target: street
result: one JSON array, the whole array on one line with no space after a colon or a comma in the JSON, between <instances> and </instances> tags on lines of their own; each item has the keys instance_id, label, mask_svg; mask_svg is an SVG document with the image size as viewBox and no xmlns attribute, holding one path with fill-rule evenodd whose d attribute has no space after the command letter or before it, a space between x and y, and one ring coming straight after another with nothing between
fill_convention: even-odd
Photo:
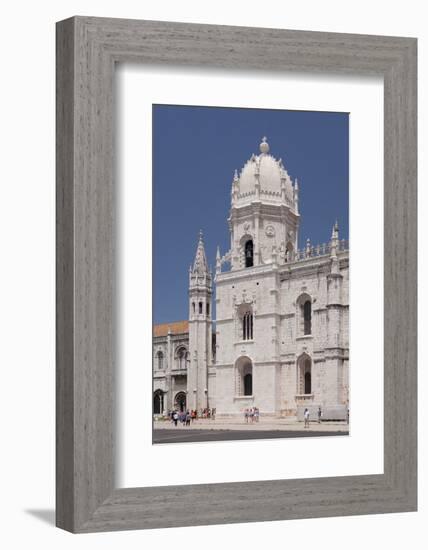
<instances>
[{"instance_id":1,"label":"street","mask_svg":"<svg viewBox=\"0 0 428 550\"><path fill-rule=\"evenodd\" d=\"M315 429L287 430L257 430L259 431L220 429L187 429L178 425L176 429L153 429L153 444L172 443L179 443L213 441L224 441L237 440L260 439L286 438L309 437L334 436L341 435L348 435L349 431L320 431Z\"/></svg>"}]
</instances>

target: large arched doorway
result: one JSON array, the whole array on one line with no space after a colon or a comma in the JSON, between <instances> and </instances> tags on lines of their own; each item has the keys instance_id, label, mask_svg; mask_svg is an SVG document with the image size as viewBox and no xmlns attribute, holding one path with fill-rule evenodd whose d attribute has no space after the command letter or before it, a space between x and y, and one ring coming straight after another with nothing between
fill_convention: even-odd
<instances>
[{"instance_id":1,"label":"large arched doorway","mask_svg":"<svg viewBox=\"0 0 428 550\"><path fill-rule=\"evenodd\" d=\"M253 396L253 368L252 363L250 358L246 356L242 356L235 362L235 392L237 396Z\"/></svg>"},{"instance_id":2,"label":"large arched doorway","mask_svg":"<svg viewBox=\"0 0 428 550\"><path fill-rule=\"evenodd\" d=\"M180 392L176 394L175 399L175 408L181 412L187 411L186 410L186 396L185 392Z\"/></svg>"},{"instance_id":3,"label":"large arched doorway","mask_svg":"<svg viewBox=\"0 0 428 550\"><path fill-rule=\"evenodd\" d=\"M154 392L153 399L153 414L157 415L163 413L163 394L162 390L157 390Z\"/></svg>"}]
</instances>

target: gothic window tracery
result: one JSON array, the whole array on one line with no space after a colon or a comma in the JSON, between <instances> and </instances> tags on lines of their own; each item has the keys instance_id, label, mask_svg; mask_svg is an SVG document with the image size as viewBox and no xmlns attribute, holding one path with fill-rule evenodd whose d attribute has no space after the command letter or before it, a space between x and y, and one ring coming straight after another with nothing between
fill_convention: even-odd
<instances>
[{"instance_id":1,"label":"gothic window tracery","mask_svg":"<svg viewBox=\"0 0 428 550\"><path fill-rule=\"evenodd\" d=\"M180 347L179 347L176 353L176 368L180 370L186 369L187 365L188 356L188 352L186 348L184 346Z\"/></svg>"},{"instance_id":2,"label":"gothic window tracery","mask_svg":"<svg viewBox=\"0 0 428 550\"><path fill-rule=\"evenodd\" d=\"M156 360L156 365L158 370L162 370L163 368L164 355L162 351L158 351L156 356L157 362Z\"/></svg>"},{"instance_id":3,"label":"gothic window tracery","mask_svg":"<svg viewBox=\"0 0 428 550\"><path fill-rule=\"evenodd\" d=\"M245 340L252 340L253 338L253 317L252 312L248 311L243 315L242 322L242 328L243 334L242 339Z\"/></svg>"}]
</instances>

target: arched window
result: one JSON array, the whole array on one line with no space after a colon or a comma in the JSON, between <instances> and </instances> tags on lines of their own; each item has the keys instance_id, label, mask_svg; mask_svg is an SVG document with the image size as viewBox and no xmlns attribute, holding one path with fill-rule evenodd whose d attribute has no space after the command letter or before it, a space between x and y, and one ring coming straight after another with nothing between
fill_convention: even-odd
<instances>
[{"instance_id":1,"label":"arched window","mask_svg":"<svg viewBox=\"0 0 428 550\"><path fill-rule=\"evenodd\" d=\"M203 303L201 302L199 302L199 314L202 314L203 310Z\"/></svg>"},{"instance_id":2,"label":"arched window","mask_svg":"<svg viewBox=\"0 0 428 550\"><path fill-rule=\"evenodd\" d=\"M210 314L210 305L208 301L206 304L206 315L209 316Z\"/></svg>"},{"instance_id":3,"label":"arched window","mask_svg":"<svg viewBox=\"0 0 428 550\"><path fill-rule=\"evenodd\" d=\"M179 347L176 353L176 368L180 370L185 369L186 369L187 365L187 361L188 355L187 349L184 347Z\"/></svg>"},{"instance_id":4,"label":"arched window","mask_svg":"<svg viewBox=\"0 0 428 550\"><path fill-rule=\"evenodd\" d=\"M310 335L311 333L311 319L312 315L311 310L311 304L310 300L308 300L304 303L303 307L304 327L304 335Z\"/></svg>"},{"instance_id":5,"label":"arched window","mask_svg":"<svg viewBox=\"0 0 428 550\"><path fill-rule=\"evenodd\" d=\"M245 396L249 396L252 395L252 375L251 373L247 373L244 377L243 379L244 385L244 394Z\"/></svg>"},{"instance_id":6,"label":"arched window","mask_svg":"<svg viewBox=\"0 0 428 550\"><path fill-rule=\"evenodd\" d=\"M175 408L181 412L187 411L186 410L186 396L185 392L180 392L176 394L174 402L174 408Z\"/></svg>"},{"instance_id":7,"label":"arched window","mask_svg":"<svg viewBox=\"0 0 428 550\"><path fill-rule=\"evenodd\" d=\"M195 314L195 302L192 302L192 306L193 314Z\"/></svg>"},{"instance_id":8,"label":"arched window","mask_svg":"<svg viewBox=\"0 0 428 550\"><path fill-rule=\"evenodd\" d=\"M242 320L242 339L245 340L252 340L253 338L253 316L251 311L248 311L243 315Z\"/></svg>"},{"instance_id":9,"label":"arched window","mask_svg":"<svg viewBox=\"0 0 428 550\"><path fill-rule=\"evenodd\" d=\"M253 245L253 241L250 238L245 244L245 266L246 268L251 267L253 267L254 263L253 250L254 249Z\"/></svg>"},{"instance_id":10,"label":"arched window","mask_svg":"<svg viewBox=\"0 0 428 550\"><path fill-rule=\"evenodd\" d=\"M163 365L164 355L162 351L158 351L156 356L157 360L157 368L158 370L162 370L163 369Z\"/></svg>"},{"instance_id":11,"label":"arched window","mask_svg":"<svg viewBox=\"0 0 428 550\"><path fill-rule=\"evenodd\" d=\"M163 412L163 404L164 406L163 399L163 394L162 390L158 390L154 392L153 399L153 414L162 414Z\"/></svg>"},{"instance_id":12,"label":"arched window","mask_svg":"<svg viewBox=\"0 0 428 550\"><path fill-rule=\"evenodd\" d=\"M308 336L312 335L312 303L313 301L311 296L305 292L306 293L302 293L297 299L296 304L297 336Z\"/></svg>"}]
</instances>

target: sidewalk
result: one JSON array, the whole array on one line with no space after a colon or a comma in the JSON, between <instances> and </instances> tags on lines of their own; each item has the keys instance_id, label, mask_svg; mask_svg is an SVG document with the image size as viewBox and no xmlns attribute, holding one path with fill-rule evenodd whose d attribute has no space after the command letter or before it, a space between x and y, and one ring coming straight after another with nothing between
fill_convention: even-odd
<instances>
[{"instance_id":1,"label":"sidewalk","mask_svg":"<svg viewBox=\"0 0 428 550\"><path fill-rule=\"evenodd\" d=\"M280 430L299 431L304 429L304 422L283 418L260 418L259 422L247 423L242 419L231 418L229 419L222 418L220 419L199 419L194 421L188 426L183 425L179 422L176 429L185 430L196 430L200 429L207 430L238 430L259 431L268 430L266 431ZM323 422L319 425L317 421L311 421L309 426L306 430L323 432L334 431L338 431L349 432L349 424L339 421L335 422ZM156 430L174 428L174 423L168 420L157 420L152 427Z\"/></svg>"}]
</instances>

